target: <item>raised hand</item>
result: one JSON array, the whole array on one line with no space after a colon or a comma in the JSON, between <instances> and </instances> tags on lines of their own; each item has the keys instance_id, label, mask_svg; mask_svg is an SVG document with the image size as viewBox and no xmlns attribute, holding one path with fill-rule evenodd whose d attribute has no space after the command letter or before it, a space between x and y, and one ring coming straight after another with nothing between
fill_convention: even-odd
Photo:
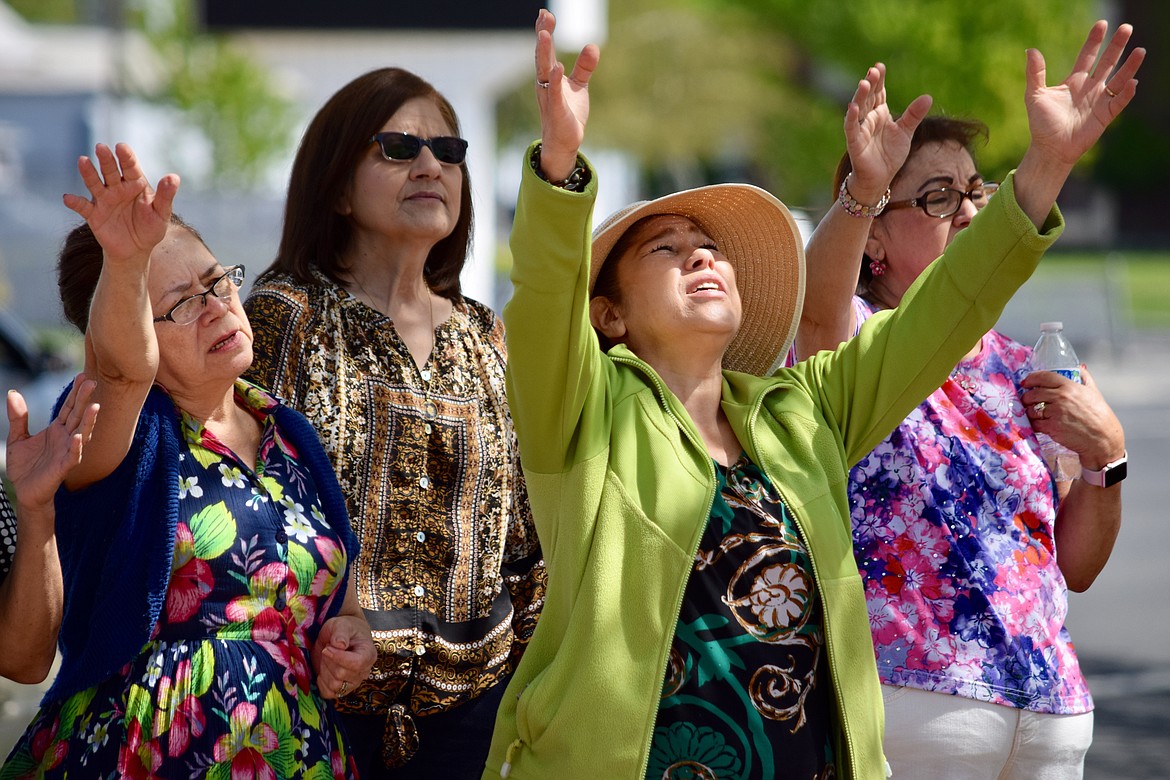
<instances>
[{"instance_id":1,"label":"raised hand","mask_svg":"<svg viewBox=\"0 0 1170 780\"><path fill-rule=\"evenodd\" d=\"M98 411L98 404L89 401L97 384L78 374L58 414L48 427L34 435L29 434L27 404L19 392L10 389L7 400L7 412L10 426L7 442L7 474L12 483L18 504L27 509L51 505L56 492L70 470L80 462L83 448L92 434Z\"/></svg>"},{"instance_id":2,"label":"raised hand","mask_svg":"<svg viewBox=\"0 0 1170 780\"><path fill-rule=\"evenodd\" d=\"M1134 96L1138 81L1134 78L1145 57L1145 49L1135 48L1118 68L1121 56L1132 34L1132 27L1125 23L1117 29L1098 61L1097 56L1108 29L1108 23L1102 20L1093 25L1070 74L1061 83L1051 87L1046 85L1046 68L1043 55L1033 48L1027 51L1025 99L1033 147L1063 164L1071 166L1098 140L1108 125L1128 104Z\"/></svg>"},{"instance_id":3,"label":"raised hand","mask_svg":"<svg viewBox=\"0 0 1170 780\"><path fill-rule=\"evenodd\" d=\"M907 158L914 132L931 107L932 99L929 95L921 95L913 101L896 121L888 107L885 85L886 69L884 63L878 63L868 69L866 76L860 81L846 112L844 127L847 149L853 170L848 185L851 195L860 202L872 204L878 201Z\"/></svg>"},{"instance_id":4,"label":"raised hand","mask_svg":"<svg viewBox=\"0 0 1170 780\"><path fill-rule=\"evenodd\" d=\"M179 177L175 174L166 175L159 181L157 189L151 187L132 149L126 144L117 144L114 150L103 144L98 144L95 149L97 164L89 157L78 158L78 169L91 198L66 193L63 199L65 205L86 220L105 252L106 259L115 262L123 259L148 257L151 250L165 237L171 217L173 202L179 186Z\"/></svg>"},{"instance_id":5,"label":"raised hand","mask_svg":"<svg viewBox=\"0 0 1170 780\"><path fill-rule=\"evenodd\" d=\"M575 167L577 152L583 140L589 112L588 82L599 61L600 54L597 45L588 44L581 51L570 74L566 75L564 66L557 59L552 33L555 27L555 19L549 11L541 9L536 24L536 49L535 56L536 96L541 118L542 147L541 166L547 178L558 181L568 176Z\"/></svg>"}]
</instances>

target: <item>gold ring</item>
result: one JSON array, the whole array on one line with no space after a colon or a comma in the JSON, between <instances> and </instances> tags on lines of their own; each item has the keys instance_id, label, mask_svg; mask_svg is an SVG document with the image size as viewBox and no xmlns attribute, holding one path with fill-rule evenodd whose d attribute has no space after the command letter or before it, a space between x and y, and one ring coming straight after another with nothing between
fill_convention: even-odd
<instances>
[{"instance_id":1,"label":"gold ring","mask_svg":"<svg viewBox=\"0 0 1170 780\"><path fill-rule=\"evenodd\" d=\"M1046 419L1044 413L1046 409L1046 402L1042 401L1034 404L1033 407L1035 413L1041 417L1041 419Z\"/></svg>"},{"instance_id":2,"label":"gold ring","mask_svg":"<svg viewBox=\"0 0 1170 780\"><path fill-rule=\"evenodd\" d=\"M349 682L343 680L338 690L337 695L338 698L345 696L349 688Z\"/></svg>"},{"instance_id":3,"label":"gold ring","mask_svg":"<svg viewBox=\"0 0 1170 780\"><path fill-rule=\"evenodd\" d=\"M1106 85L1105 87L1105 91L1111 99L1117 97L1117 93L1112 90Z\"/></svg>"}]
</instances>

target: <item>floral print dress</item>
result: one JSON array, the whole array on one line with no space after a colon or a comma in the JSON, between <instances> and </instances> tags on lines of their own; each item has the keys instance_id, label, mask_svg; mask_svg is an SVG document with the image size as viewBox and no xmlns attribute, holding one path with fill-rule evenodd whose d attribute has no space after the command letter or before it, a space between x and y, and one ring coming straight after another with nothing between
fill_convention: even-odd
<instances>
[{"instance_id":1,"label":"floral print dress","mask_svg":"<svg viewBox=\"0 0 1170 780\"><path fill-rule=\"evenodd\" d=\"M348 562L341 538L321 512L315 483L269 416L276 400L246 383L238 383L237 400L264 423L255 472L185 412L181 416L187 449L180 457L179 518L166 603L150 642L119 674L42 709L0 770L0 778L46 777L135 778L337 778L354 776L333 708L319 697L314 683L309 650L327 616Z\"/></svg>"},{"instance_id":2,"label":"floral print dress","mask_svg":"<svg viewBox=\"0 0 1170 780\"><path fill-rule=\"evenodd\" d=\"M833 749L834 704L825 656L821 606L808 554L792 516L764 473L743 455L730 468L716 464L716 494L687 585L670 654L646 772L647 780L690 780L790 778L825 780L836 777Z\"/></svg>"}]
</instances>

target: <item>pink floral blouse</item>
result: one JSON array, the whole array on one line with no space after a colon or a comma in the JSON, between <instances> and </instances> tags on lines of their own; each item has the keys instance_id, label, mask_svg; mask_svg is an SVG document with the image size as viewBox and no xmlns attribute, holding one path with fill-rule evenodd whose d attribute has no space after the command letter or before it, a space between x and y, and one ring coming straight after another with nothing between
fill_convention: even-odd
<instances>
[{"instance_id":1,"label":"pink floral blouse","mask_svg":"<svg viewBox=\"0 0 1170 780\"><path fill-rule=\"evenodd\" d=\"M851 470L849 486L855 553L864 582L880 677L885 684L902 685L1046 713L1072 714L1090 711L1094 707L1064 623L1068 607L1066 583L1057 563L1054 541L1055 487L1020 401L1020 380L1027 374L1030 349L992 330L983 338L980 353L960 363L945 384L918 406L887 439ZM855 298L859 324L874 312L866 302Z\"/></svg>"}]
</instances>

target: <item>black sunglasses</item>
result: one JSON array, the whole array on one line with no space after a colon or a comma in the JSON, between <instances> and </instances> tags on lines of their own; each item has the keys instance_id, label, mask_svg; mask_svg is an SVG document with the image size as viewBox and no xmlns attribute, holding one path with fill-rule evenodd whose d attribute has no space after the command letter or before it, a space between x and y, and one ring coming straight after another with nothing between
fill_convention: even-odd
<instances>
[{"instance_id":1,"label":"black sunglasses","mask_svg":"<svg viewBox=\"0 0 1170 780\"><path fill-rule=\"evenodd\" d=\"M442 163L456 165L464 163L468 142L463 138L441 136L428 139L400 132L381 132L374 135L370 141L379 145L383 155L387 160L408 161L417 158L424 146L430 149L437 160Z\"/></svg>"}]
</instances>

